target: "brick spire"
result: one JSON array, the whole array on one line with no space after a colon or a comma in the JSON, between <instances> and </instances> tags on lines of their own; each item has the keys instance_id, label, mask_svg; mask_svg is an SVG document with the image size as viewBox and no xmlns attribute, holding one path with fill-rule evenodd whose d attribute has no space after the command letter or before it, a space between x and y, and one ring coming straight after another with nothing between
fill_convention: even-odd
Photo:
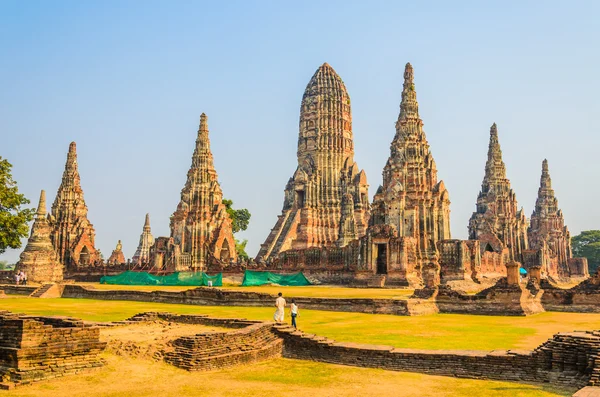
<instances>
[{"instance_id":1,"label":"brick spire","mask_svg":"<svg viewBox=\"0 0 600 397\"><path fill-rule=\"evenodd\" d=\"M383 170L383 188L375 195L372 207L371 224L375 225L381 223L393 225L400 236L412 237L418 239L418 260L421 265L434 259L437 241L450 238L449 215L449 195L442 181L437 181L437 169L423 127L423 123L419 115L417 97L414 82L414 71L411 64L407 62L404 72L404 81L399 115L396 124L396 132L390 147L390 156Z\"/></svg>"},{"instance_id":2,"label":"brick spire","mask_svg":"<svg viewBox=\"0 0 600 397\"><path fill-rule=\"evenodd\" d=\"M140 237L138 246L132 258L132 264L144 263L148 263L150 259L150 248L154 243L154 238L152 234L151 235L150 218L148 212L145 217L145 222L143 227L143 231Z\"/></svg>"},{"instance_id":3,"label":"brick spire","mask_svg":"<svg viewBox=\"0 0 600 397\"><path fill-rule=\"evenodd\" d=\"M354 152L350 96L341 78L329 64L325 63L317 69L308 83L302 98L300 112L297 157L298 167L286 186L282 213L257 255L258 260L267 260L286 250L338 245L343 246L354 236L359 237L365 234L368 221L368 187L365 173L359 169L354 160ZM344 194L349 194L353 197L344 199ZM351 230L353 225L357 225L355 230ZM354 210L350 211L352 205Z\"/></svg>"},{"instance_id":4,"label":"brick spire","mask_svg":"<svg viewBox=\"0 0 600 397\"><path fill-rule=\"evenodd\" d=\"M551 185L551 180L549 172L548 162L545 158L542 163L542 171L540 179L540 184L534 210L531 216L531 222L527 232L531 249L547 249L552 259L545 264L544 272L554 278L569 277L569 270L568 261L572 256L570 234L566 225L565 225L563 213L559 208L557 199Z\"/></svg>"},{"instance_id":5,"label":"brick spire","mask_svg":"<svg viewBox=\"0 0 600 397\"><path fill-rule=\"evenodd\" d=\"M485 167L485 173L482 183L482 187L477 199L476 210L472 215L469 224L469 238L473 240L480 240L482 249L492 250L496 252L502 252L507 247L511 260L522 261L522 252L528 248L527 229L527 221L522 209L519 211L516 195L512 189L509 181L506 177L506 168L502 158L502 153L499 142L497 126L494 122L490 129L490 137L488 149L488 156Z\"/></svg>"},{"instance_id":6,"label":"brick spire","mask_svg":"<svg viewBox=\"0 0 600 397\"><path fill-rule=\"evenodd\" d=\"M181 199L176 211L172 215L170 224L171 236L179 247L181 254L175 265L177 270L202 270L214 260L222 261L225 266L232 260L237 260L230 218L222 201L223 195L214 166L213 155L210 148L208 121L207 116L202 112L195 147L192 157L192 163L187 175L187 180L181 192Z\"/></svg>"},{"instance_id":7,"label":"brick spire","mask_svg":"<svg viewBox=\"0 0 600 397\"><path fill-rule=\"evenodd\" d=\"M42 189L35 219L31 229L31 233L24 251L20 254L20 259L15 268L19 271L24 271L27 275L29 281L36 282L55 282L62 281L63 277L63 266L59 263L58 256L53 246L50 238L51 228L46 216L45 191Z\"/></svg>"},{"instance_id":8,"label":"brick spire","mask_svg":"<svg viewBox=\"0 0 600 397\"><path fill-rule=\"evenodd\" d=\"M88 209L85 203L83 191L81 187L77 160L76 143L71 141L61 183L52 207L52 216L53 230L51 238L62 264L66 266L86 266L92 264L100 258L95 246L95 230L87 217Z\"/></svg>"}]
</instances>

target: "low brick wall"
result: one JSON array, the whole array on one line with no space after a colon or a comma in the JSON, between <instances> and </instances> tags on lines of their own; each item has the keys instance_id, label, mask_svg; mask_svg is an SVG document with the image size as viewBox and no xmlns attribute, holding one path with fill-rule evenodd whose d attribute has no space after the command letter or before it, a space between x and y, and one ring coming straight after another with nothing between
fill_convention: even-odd
<instances>
[{"instance_id":1,"label":"low brick wall","mask_svg":"<svg viewBox=\"0 0 600 397\"><path fill-rule=\"evenodd\" d=\"M18 315L3 311L0 315L0 377L3 384L23 384L79 372L104 365L103 360L99 358L99 354L104 350L106 343L99 340L99 328L86 326L80 320Z\"/></svg>"},{"instance_id":2,"label":"low brick wall","mask_svg":"<svg viewBox=\"0 0 600 397\"><path fill-rule=\"evenodd\" d=\"M76 285L66 285L62 296L66 298L76 298L154 302L197 305L214 306L245 306L274 307L276 296L271 294L240 291L230 291L212 287L201 287L194 289L180 292L160 291L136 291L116 290L112 291L91 289ZM410 315L412 310L419 313L429 309L428 303L417 300L409 303L405 300L388 299L326 298L293 297L299 306L306 309L331 311L354 312L405 315ZM284 297L289 301L292 297Z\"/></svg>"},{"instance_id":3,"label":"low brick wall","mask_svg":"<svg viewBox=\"0 0 600 397\"><path fill-rule=\"evenodd\" d=\"M470 314L485 315L513 315L518 316L534 314L545 311L540 301L545 291L540 290L533 293L521 285L507 286L505 278L498 281L497 284L474 295L467 295L454 290L447 286L440 286L434 300L441 313Z\"/></svg>"},{"instance_id":4,"label":"low brick wall","mask_svg":"<svg viewBox=\"0 0 600 397\"><path fill-rule=\"evenodd\" d=\"M544 294L542 298L542 304L546 310L551 311L571 312L600 313L600 287L594 283L595 279L590 279L570 289L562 289L554 286L545 280L542 281L542 288L544 288Z\"/></svg>"},{"instance_id":5,"label":"low brick wall","mask_svg":"<svg viewBox=\"0 0 600 397\"><path fill-rule=\"evenodd\" d=\"M5 294L14 295L25 295L27 296L34 292L38 287L39 286L27 286L6 284L2 284L1 286L0 284L0 290L4 290Z\"/></svg>"},{"instance_id":6,"label":"low brick wall","mask_svg":"<svg viewBox=\"0 0 600 397\"><path fill-rule=\"evenodd\" d=\"M189 371L210 370L251 363L277 357L281 357L283 348L283 340L277 336L273 330L273 323L240 319L226 319L209 317L204 315L179 315L168 313L149 312L138 314L127 321L150 321L159 320L182 323L224 327L235 329L229 332L208 332L190 336L181 337L170 342L171 350L164 353L164 361L170 364Z\"/></svg>"},{"instance_id":7,"label":"low brick wall","mask_svg":"<svg viewBox=\"0 0 600 397\"><path fill-rule=\"evenodd\" d=\"M558 387L573 391L587 385L595 386L600 384L598 363L600 348L600 332L579 332L559 334L532 351L510 351L499 350L490 352L451 350L419 350L394 348L389 346L363 345L351 343L341 343L322 337L307 335L288 327L277 327L276 331L284 340L283 357L362 367L379 368L387 370L415 372L427 374L531 383L550 383Z\"/></svg>"}]
</instances>

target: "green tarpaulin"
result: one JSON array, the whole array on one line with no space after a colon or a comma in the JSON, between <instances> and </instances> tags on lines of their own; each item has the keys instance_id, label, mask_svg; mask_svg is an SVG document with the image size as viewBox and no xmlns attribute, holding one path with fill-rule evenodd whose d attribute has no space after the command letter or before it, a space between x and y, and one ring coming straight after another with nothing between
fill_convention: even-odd
<instances>
[{"instance_id":1,"label":"green tarpaulin","mask_svg":"<svg viewBox=\"0 0 600 397\"><path fill-rule=\"evenodd\" d=\"M277 274L269 272L264 272L245 270L242 286L258 286L268 284L275 284L283 286L305 286L311 284L301 272L293 274Z\"/></svg>"},{"instance_id":2,"label":"green tarpaulin","mask_svg":"<svg viewBox=\"0 0 600 397\"><path fill-rule=\"evenodd\" d=\"M212 281L212 286L222 286L222 272L214 276L210 276L203 272L177 272L163 276L153 275L146 272L141 272L127 271L118 275L112 276L103 276L100 281L101 284L126 285L152 285L175 286L208 286L208 281Z\"/></svg>"}]
</instances>

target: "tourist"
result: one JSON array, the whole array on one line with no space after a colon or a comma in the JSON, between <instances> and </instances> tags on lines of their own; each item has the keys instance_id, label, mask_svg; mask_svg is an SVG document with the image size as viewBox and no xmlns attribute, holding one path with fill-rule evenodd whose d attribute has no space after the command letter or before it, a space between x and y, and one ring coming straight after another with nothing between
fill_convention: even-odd
<instances>
[{"instance_id":1,"label":"tourist","mask_svg":"<svg viewBox=\"0 0 600 397\"><path fill-rule=\"evenodd\" d=\"M20 273L16 273L15 275L15 279L16 285L19 285L20 283Z\"/></svg>"},{"instance_id":2,"label":"tourist","mask_svg":"<svg viewBox=\"0 0 600 397\"><path fill-rule=\"evenodd\" d=\"M285 300L282 296L282 292L278 292L278 297L275 302L276 311L274 315L274 320L278 323L282 323L284 320L284 309L286 305L286 301Z\"/></svg>"},{"instance_id":3,"label":"tourist","mask_svg":"<svg viewBox=\"0 0 600 397\"><path fill-rule=\"evenodd\" d=\"M27 285L27 276L25 272L23 270L21 273L22 285Z\"/></svg>"},{"instance_id":4,"label":"tourist","mask_svg":"<svg viewBox=\"0 0 600 397\"><path fill-rule=\"evenodd\" d=\"M290 307L291 317L291 323L293 327L297 329L296 319L298 315L298 307L295 303L295 300L293 299L292 298Z\"/></svg>"}]
</instances>

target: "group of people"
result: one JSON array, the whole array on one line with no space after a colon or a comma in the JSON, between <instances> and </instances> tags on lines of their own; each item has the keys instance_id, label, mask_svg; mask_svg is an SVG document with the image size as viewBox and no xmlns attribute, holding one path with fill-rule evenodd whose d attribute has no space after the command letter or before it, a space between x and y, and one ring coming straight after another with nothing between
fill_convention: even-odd
<instances>
[{"instance_id":1,"label":"group of people","mask_svg":"<svg viewBox=\"0 0 600 397\"><path fill-rule=\"evenodd\" d=\"M276 311L274 315L274 320L278 323L284 322L285 314L285 307L287 304L286 300L283 297L281 292L279 292L278 297L275 302ZM292 299L290 305L291 323L294 328L297 328L296 318L298 317L299 311L294 299Z\"/></svg>"},{"instance_id":2,"label":"group of people","mask_svg":"<svg viewBox=\"0 0 600 397\"><path fill-rule=\"evenodd\" d=\"M21 270L21 271L15 274L15 279L16 285L27 285L27 276L25 272Z\"/></svg>"}]
</instances>

